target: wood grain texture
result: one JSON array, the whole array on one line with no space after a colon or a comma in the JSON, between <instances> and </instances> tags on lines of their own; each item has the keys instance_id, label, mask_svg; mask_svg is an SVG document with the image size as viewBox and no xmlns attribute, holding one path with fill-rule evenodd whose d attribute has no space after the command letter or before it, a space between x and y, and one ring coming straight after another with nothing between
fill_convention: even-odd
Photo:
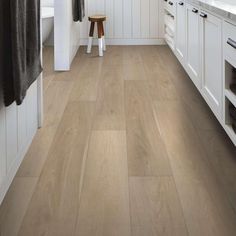
<instances>
[{"instance_id":1,"label":"wood grain texture","mask_svg":"<svg viewBox=\"0 0 236 236\"><path fill-rule=\"evenodd\" d=\"M97 57L97 46L90 55L86 54L86 48L81 46L69 73L56 73L52 71L52 66L50 50L48 52L46 75L52 77L45 82L45 118L44 127L40 129L0 209L0 236L31 236L43 235L52 236L79 235L124 236L129 235L138 236L145 235L234 236L236 231L236 180L236 150L195 87L167 46L114 46L108 47L104 58ZM135 65L139 65L145 73L145 79L135 78ZM131 64L129 78L124 73L125 67ZM97 6L103 6L104 1L97 1Z\"/></svg>"},{"instance_id":2,"label":"wood grain texture","mask_svg":"<svg viewBox=\"0 0 236 236\"><path fill-rule=\"evenodd\" d=\"M96 112L94 120L93 129L96 130L125 130L125 125L124 102L124 82L120 73L115 67L110 67L104 69L101 76L99 89L98 96L96 104Z\"/></svg>"},{"instance_id":3,"label":"wood grain texture","mask_svg":"<svg viewBox=\"0 0 236 236\"><path fill-rule=\"evenodd\" d=\"M218 179L207 158L207 153L198 136L189 116L186 112L182 103L178 102L155 102L154 108L161 132L167 148L177 188L183 208L187 226L190 235L234 235L236 231L236 227L234 223L236 219L236 215L226 197L224 192L219 183Z\"/></svg>"},{"instance_id":4,"label":"wood grain texture","mask_svg":"<svg viewBox=\"0 0 236 236\"><path fill-rule=\"evenodd\" d=\"M48 157L31 201L20 230L19 235L72 235L74 231L79 205L80 193L83 179L82 174L87 151L87 147L90 133L92 119L94 108L94 104L90 103L69 103L66 109L61 122L59 126Z\"/></svg>"},{"instance_id":5,"label":"wood grain texture","mask_svg":"<svg viewBox=\"0 0 236 236\"><path fill-rule=\"evenodd\" d=\"M3 236L16 236L20 227L27 209L37 183L38 178L28 178L22 177L24 178L15 178L5 198L5 199L0 207L0 235Z\"/></svg>"},{"instance_id":6,"label":"wood grain texture","mask_svg":"<svg viewBox=\"0 0 236 236\"><path fill-rule=\"evenodd\" d=\"M130 177L129 181L130 193L131 216L132 232L132 236L141 236L145 235L152 236L160 235L165 236L184 236L188 234L181 206L176 189L174 181L172 177Z\"/></svg>"},{"instance_id":7,"label":"wood grain texture","mask_svg":"<svg viewBox=\"0 0 236 236\"><path fill-rule=\"evenodd\" d=\"M127 140L128 156L129 176L151 176L153 175L157 176L162 175L171 175L171 172L166 149L162 140L157 126L155 120L149 95L149 91L146 82L140 81L125 81L125 98L126 120Z\"/></svg>"},{"instance_id":8,"label":"wood grain texture","mask_svg":"<svg viewBox=\"0 0 236 236\"><path fill-rule=\"evenodd\" d=\"M109 47L108 45L107 49L106 54L109 54L108 58L106 55L103 59L104 63L104 66L108 67L111 66L122 66L126 64L133 65L131 64L142 63L143 61L140 52L140 50L138 46L115 46Z\"/></svg>"},{"instance_id":9,"label":"wood grain texture","mask_svg":"<svg viewBox=\"0 0 236 236\"><path fill-rule=\"evenodd\" d=\"M30 176L34 176L39 177L48 154L50 148L57 130L59 124L66 107L68 100L72 87L72 82L61 82L63 81L58 82L52 81L48 88L44 93L44 111L45 113L43 126L37 133L23 161L18 171L17 176L25 177Z\"/></svg>"},{"instance_id":10,"label":"wood grain texture","mask_svg":"<svg viewBox=\"0 0 236 236\"><path fill-rule=\"evenodd\" d=\"M129 204L128 183L127 153L126 148L126 140L125 131L93 131L91 137L86 166L82 193L78 219L78 223L76 229L76 235L85 236L97 235L98 236L108 236L112 235L117 236L126 236L131 235L130 226Z\"/></svg>"},{"instance_id":11,"label":"wood grain texture","mask_svg":"<svg viewBox=\"0 0 236 236\"><path fill-rule=\"evenodd\" d=\"M84 65L84 66L79 73L78 78L80 78L75 81L70 97L70 101L95 101L97 100L99 81L99 79L101 75L102 65L102 61L96 61L96 60L91 62Z\"/></svg>"},{"instance_id":12,"label":"wood grain texture","mask_svg":"<svg viewBox=\"0 0 236 236\"><path fill-rule=\"evenodd\" d=\"M128 63L123 65L120 69L122 71L122 75L125 80L146 80L147 78L147 76L144 67L143 62L139 62L135 63Z\"/></svg>"},{"instance_id":13,"label":"wood grain texture","mask_svg":"<svg viewBox=\"0 0 236 236\"><path fill-rule=\"evenodd\" d=\"M167 100L178 100L181 98L180 97L172 81L172 79L170 75L163 65L159 55L157 56L152 56L146 55L143 51L142 55L145 69L148 81L149 91L151 98L153 101L158 100L156 101Z\"/></svg>"}]
</instances>

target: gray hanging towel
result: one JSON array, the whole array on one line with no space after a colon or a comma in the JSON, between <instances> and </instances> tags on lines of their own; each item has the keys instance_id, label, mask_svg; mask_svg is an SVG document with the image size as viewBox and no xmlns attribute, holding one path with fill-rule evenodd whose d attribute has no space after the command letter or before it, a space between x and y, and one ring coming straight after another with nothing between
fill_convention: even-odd
<instances>
[{"instance_id":1,"label":"gray hanging towel","mask_svg":"<svg viewBox=\"0 0 236 236\"><path fill-rule=\"evenodd\" d=\"M21 104L26 95L27 90L30 86L38 77L42 71L40 53L41 44L40 41L40 0L1 0L5 1L4 10L5 11L3 23L7 33L3 41L4 42L3 46L10 46L5 50L4 57L7 50L8 51L7 55L6 66L4 70L4 76L3 80L4 88L4 100L6 107L15 101L16 101L17 105Z\"/></svg>"},{"instance_id":2,"label":"gray hanging towel","mask_svg":"<svg viewBox=\"0 0 236 236\"><path fill-rule=\"evenodd\" d=\"M80 21L81 23L85 15L85 7L84 0L72 0L73 17L73 20L76 22Z\"/></svg>"}]
</instances>

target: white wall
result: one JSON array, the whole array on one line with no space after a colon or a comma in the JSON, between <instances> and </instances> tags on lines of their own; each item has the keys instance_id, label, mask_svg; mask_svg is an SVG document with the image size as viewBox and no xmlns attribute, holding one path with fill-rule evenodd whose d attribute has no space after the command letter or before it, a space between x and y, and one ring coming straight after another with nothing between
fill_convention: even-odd
<instances>
[{"instance_id":1,"label":"white wall","mask_svg":"<svg viewBox=\"0 0 236 236\"><path fill-rule=\"evenodd\" d=\"M45 6L49 7L53 7L54 5L54 0L41 0L41 5L45 7Z\"/></svg>"},{"instance_id":2,"label":"white wall","mask_svg":"<svg viewBox=\"0 0 236 236\"><path fill-rule=\"evenodd\" d=\"M54 6L55 13L54 28L55 26L54 35L55 39L54 40L55 46L54 44L55 62L55 70L69 70L72 61L79 47L80 39L80 23L74 23L72 15L72 0L56 0Z\"/></svg>"},{"instance_id":3,"label":"white wall","mask_svg":"<svg viewBox=\"0 0 236 236\"><path fill-rule=\"evenodd\" d=\"M37 85L38 81L35 81L34 83L27 92L27 95L22 105L17 107L15 103L10 106L6 108L3 103L3 99L1 95L0 102L0 204L11 183L24 156L37 130L38 126L38 94L39 90ZM2 96L2 87L0 84L0 93Z\"/></svg>"},{"instance_id":4,"label":"white wall","mask_svg":"<svg viewBox=\"0 0 236 236\"><path fill-rule=\"evenodd\" d=\"M88 33L89 25L87 19L89 15L98 14L103 14L107 15L106 32L107 43L112 44L152 44L159 43L161 38L163 38L163 17L161 13L163 0L85 0L86 10L86 18L84 22L81 27L81 44L87 44Z\"/></svg>"}]
</instances>

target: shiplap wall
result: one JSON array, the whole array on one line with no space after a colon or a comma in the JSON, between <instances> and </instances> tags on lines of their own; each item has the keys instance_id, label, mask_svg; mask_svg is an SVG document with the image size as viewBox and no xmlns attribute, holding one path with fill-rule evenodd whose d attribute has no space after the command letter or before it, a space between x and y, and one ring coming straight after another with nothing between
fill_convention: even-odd
<instances>
[{"instance_id":1,"label":"shiplap wall","mask_svg":"<svg viewBox=\"0 0 236 236\"><path fill-rule=\"evenodd\" d=\"M37 81L28 89L26 98L21 106L16 106L15 103L10 106L6 108L3 103L2 92L2 86L0 86L0 152L0 204L6 192L29 146L37 130L38 126L38 90Z\"/></svg>"},{"instance_id":2,"label":"shiplap wall","mask_svg":"<svg viewBox=\"0 0 236 236\"><path fill-rule=\"evenodd\" d=\"M84 21L81 25L81 44L87 44L89 24L87 19L89 15L98 14L105 14L107 17L106 27L105 25L107 42L110 44L157 44L162 42L163 34L162 0L85 0L86 12L86 16Z\"/></svg>"},{"instance_id":3,"label":"shiplap wall","mask_svg":"<svg viewBox=\"0 0 236 236\"><path fill-rule=\"evenodd\" d=\"M79 47L80 41L80 23L73 21L72 12L72 0L57 0L54 4L54 10L55 14L54 19L54 46L55 66L55 70L62 71L70 70L70 66L77 51Z\"/></svg>"}]
</instances>

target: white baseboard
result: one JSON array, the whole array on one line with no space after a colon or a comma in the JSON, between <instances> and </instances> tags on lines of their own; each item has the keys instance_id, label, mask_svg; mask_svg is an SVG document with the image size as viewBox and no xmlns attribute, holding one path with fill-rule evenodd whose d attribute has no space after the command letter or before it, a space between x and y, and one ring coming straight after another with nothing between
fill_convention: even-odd
<instances>
[{"instance_id":1,"label":"white baseboard","mask_svg":"<svg viewBox=\"0 0 236 236\"><path fill-rule=\"evenodd\" d=\"M166 44L164 39L106 39L106 44L109 45L164 45ZM87 45L88 43L88 39L80 39L80 45ZM97 45L97 39L94 39L93 45Z\"/></svg>"}]
</instances>

